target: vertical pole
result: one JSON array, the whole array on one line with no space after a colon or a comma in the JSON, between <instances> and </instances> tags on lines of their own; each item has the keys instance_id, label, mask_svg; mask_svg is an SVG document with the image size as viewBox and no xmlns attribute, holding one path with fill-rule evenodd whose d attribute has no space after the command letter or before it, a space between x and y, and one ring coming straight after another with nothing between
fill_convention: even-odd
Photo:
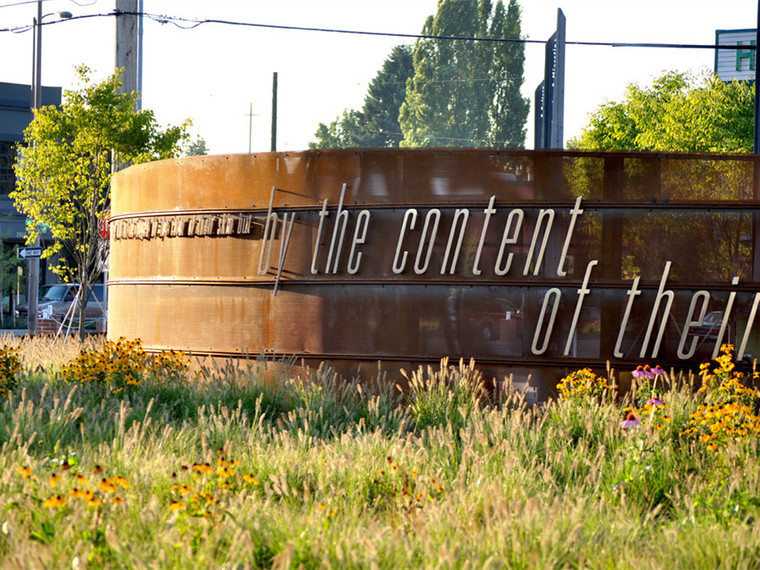
<instances>
[{"instance_id":1,"label":"vertical pole","mask_svg":"<svg viewBox=\"0 0 760 570\"><path fill-rule=\"evenodd\" d=\"M758 49L760 46L760 0L759 0L758 5L756 39L754 48L755 50L755 81L754 120L754 140L753 151L756 155L760 153L760 100L758 96L757 69L758 63Z\"/></svg>"},{"instance_id":2,"label":"vertical pole","mask_svg":"<svg viewBox=\"0 0 760 570\"><path fill-rule=\"evenodd\" d=\"M753 151L755 155L760 154L760 99L758 96L758 83L757 79L758 55L760 44L760 0L758 4L756 38L754 49L755 49L755 77L754 81L755 87L754 112L754 132ZM760 216L755 212L752 216L753 261L752 272L753 281L760 281ZM756 155L753 162L753 197L755 201L760 200L760 162Z\"/></svg>"},{"instance_id":3,"label":"vertical pole","mask_svg":"<svg viewBox=\"0 0 760 570\"><path fill-rule=\"evenodd\" d=\"M115 68L123 69L121 92L127 94L137 90L138 48L138 33L137 0L116 0L116 39Z\"/></svg>"},{"instance_id":4,"label":"vertical pole","mask_svg":"<svg viewBox=\"0 0 760 570\"><path fill-rule=\"evenodd\" d=\"M272 99L272 112L271 135L271 151L275 153L277 144L277 108L278 86L278 72L273 72Z\"/></svg>"},{"instance_id":5,"label":"vertical pole","mask_svg":"<svg viewBox=\"0 0 760 570\"><path fill-rule=\"evenodd\" d=\"M144 0L139 0L138 5L138 10L139 14L138 19L138 40L137 51L138 53L136 87L138 92L142 95L143 88L142 82L143 70L143 39L144 26L143 22L144 4ZM140 99L138 99L138 110L141 109L141 101L142 97L140 94Z\"/></svg>"},{"instance_id":6,"label":"vertical pole","mask_svg":"<svg viewBox=\"0 0 760 570\"><path fill-rule=\"evenodd\" d=\"M252 110L252 102L250 103L249 112L249 135L248 148L248 152L250 155L252 148L252 119L253 115Z\"/></svg>"},{"instance_id":7,"label":"vertical pole","mask_svg":"<svg viewBox=\"0 0 760 570\"><path fill-rule=\"evenodd\" d=\"M36 335L38 328L37 318L39 279L39 258L27 259L27 330L30 335ZM42 9L42 0L38 0L37 16L34 22L34 28L33 65L34 69L33 86L33 109L38 110L41 106L42 95L41 72L41 31ZM39 234L34 242L35 247L40 245L40 239Z\"/></svg>"}]
</instances>

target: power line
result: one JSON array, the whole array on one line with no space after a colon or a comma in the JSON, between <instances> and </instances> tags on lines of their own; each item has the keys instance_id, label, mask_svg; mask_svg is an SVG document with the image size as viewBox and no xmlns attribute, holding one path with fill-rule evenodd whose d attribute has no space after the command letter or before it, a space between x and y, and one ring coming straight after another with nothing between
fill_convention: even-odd
<instances>
[{"instance_id":1,"label":"power line","mask_svg":"<svg viewBox=\"0 0 760 570\"><path fill-rule=\"evenodd\" d=\"M193 29L205 24L212 24L277 30L356 35L378 37L390 37L414 40L467 41L544 45L547 41L522 38L503 38L470 36L411 34L406 33L380 32L317 27L281 25L218 19L194 19L141 12L121 11L115 10L108 13L92 14L75 16L65 21L94 18L111 17L122 15L142 16L162 24L170 23L181 29ZM671 43L633 42L565 41L567 45L598 47L629 48L689 49L756 50L756 46L752 45L737 46L733 45ZM1 29L0 32L13 32L24 31L30 27L26 25ZM49 22L44 25L54 25L62 22ZM37 2L35 0L27 0L23 3Z\"/></svg>"}]
</instances>

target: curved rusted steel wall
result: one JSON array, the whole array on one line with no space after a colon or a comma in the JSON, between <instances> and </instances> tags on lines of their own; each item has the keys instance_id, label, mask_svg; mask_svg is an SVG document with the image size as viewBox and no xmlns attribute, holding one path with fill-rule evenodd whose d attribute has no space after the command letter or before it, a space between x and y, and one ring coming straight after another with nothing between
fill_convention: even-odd
<instances>
[{"instance_id":1,"label":"curved rusted steel wall","mask_svg":"<svg viewBox=\"0 0 760 570\"><path fill-rule=\"evenodd\" d=\"M109 337L141 338L148 349L174 348L216 356L262 355L334 362L347 372L359 366L372 372L381 360L388 369L436 362L445 356L475 358L490 376L528 378L545 393L567 369L588 365L602 367L609 358L622 368L656 357L661 364L692 366L713 347L702 337L688 357L692 339L682 325L695 321L690 302L697 291L707 313L731 303L748 313L756 290L754 232L757 208L752 158L632 154L471 150L393 150L345 150L194 157L133 166L113 177L109 290ZM663 291L674 291L674 303L651 327L652 314L664 310ZM748 318L735 309L732 324L734 338ZM731 239L737 243L733 254L719 244ZM630 293L635 275L640 292ZM626 318L628 300L636 300Z\"/></svg>"}]
</instances>

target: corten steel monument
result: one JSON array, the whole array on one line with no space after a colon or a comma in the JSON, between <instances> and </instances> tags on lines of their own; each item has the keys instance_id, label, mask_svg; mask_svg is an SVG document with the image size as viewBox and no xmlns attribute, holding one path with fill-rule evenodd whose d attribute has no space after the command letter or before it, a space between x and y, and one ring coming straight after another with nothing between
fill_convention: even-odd
<instances>
[{"instance_id":1,"label":"corten steel monument","mask_svg":"<svg viewBox=\"0 0 760 570\"><path fill-rule=\"evenodd\" d=\"M195 157L137 165L117 174L113 180L109 290L109 338L141 338L148 349L180 349L217 357L264 356L273 360L294 357L311 365L328 360L345 373L376 374L378 362L389 371L437 362L444 356L474 358L486 375L530 383L543 399L566 371L586 366L627 370L641 363L690 368L711 357L722 343L735 343L739 360L760 354L760 331L754 332L760 295L758 245L757 157L729 156L431 149L387 150L340 150Z\"/></svg>"}]
</instances>

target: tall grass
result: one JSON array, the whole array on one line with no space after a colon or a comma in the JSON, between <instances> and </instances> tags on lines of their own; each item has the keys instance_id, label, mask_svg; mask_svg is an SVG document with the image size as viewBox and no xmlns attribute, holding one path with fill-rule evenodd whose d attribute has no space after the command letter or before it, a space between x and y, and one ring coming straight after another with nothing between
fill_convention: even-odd
<instances>
[{"instance_id":1,"label":"tall grass","mask_svg":"<svg viewBox=\"0 0 760 570\"><path fill-rule=\"evenodd\" d=\"M24 367L16 385L0 403L0 568L406 568L698 568L760 568L760 449L756 437L728 441L723 448L708 450L701 440L683 434L701 401L690 378L666 376L658 389L670 419L660 430L644 421L634 428L621 428L627 406L638 410L637 395L570 398L530 407L519 392L506 392L495 398L472 364L443 362L441 368L409 371L406 378L341 380L329 367L293 374L285 365L277 376L260 363L201 367L199 376L147 376L138 384L117 392L111 384L65 382L60 371L82 348L74 344L50 346L38 341L19 341ZM409 385L402 394L395 384Z\"/></svg>"}]
</instances>

